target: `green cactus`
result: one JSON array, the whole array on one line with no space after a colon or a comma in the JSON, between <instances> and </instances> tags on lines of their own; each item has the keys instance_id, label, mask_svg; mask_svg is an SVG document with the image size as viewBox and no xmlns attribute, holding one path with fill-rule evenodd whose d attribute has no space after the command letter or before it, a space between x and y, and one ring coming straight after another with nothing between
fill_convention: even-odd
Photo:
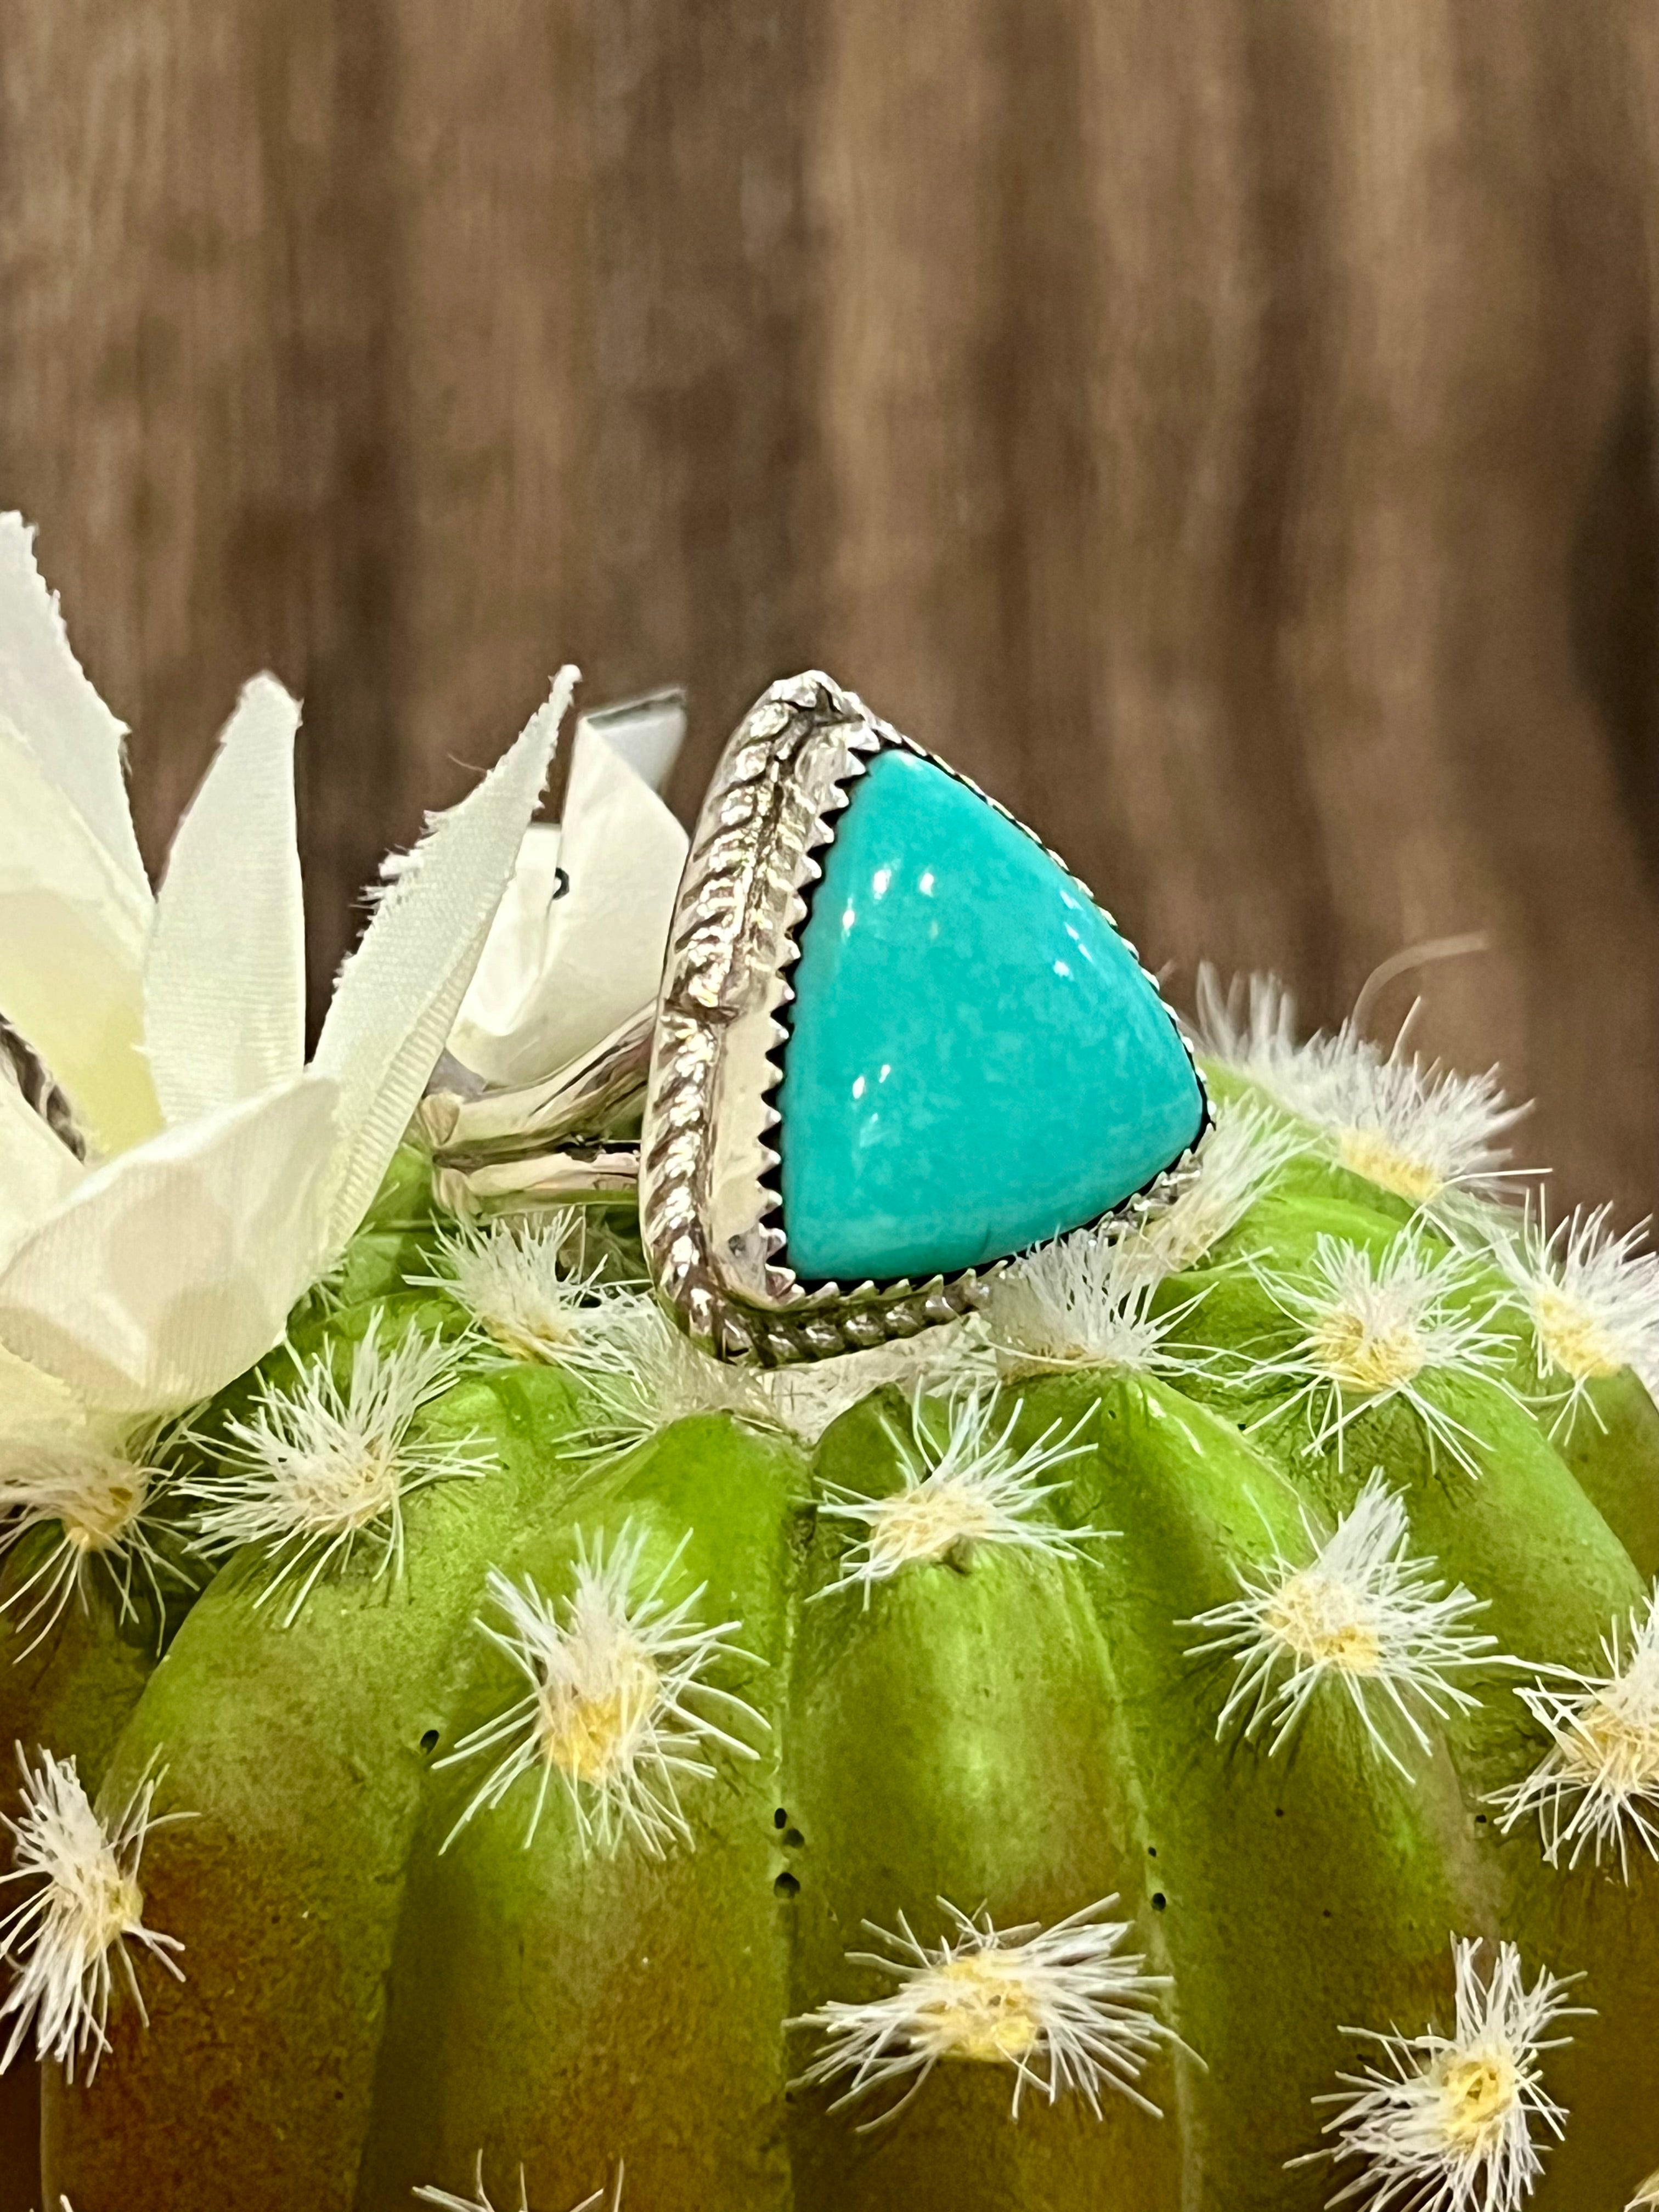
<instances>
[{"instance_id":1,"label":"green cactus","mask_svg":"<svg viewBox=\"0 0 1659 2212\"><path fill-rule=\"evenodd\" d=\"M1631 1367L1659 1344L1659 1266L1592 1218L1556 1235L1498 1199L1502 1097L1341 1034L1295 1048L1270 994L1246 1021L1210 1000L1206 1069L1221 1109L1195 1184L1164 1215L1045 1249L1004 1279L979 1321L775 1382L703 1360L632 1290L575 1261L567 1219L447 1235L399 1184L347 1262L349 1288L200 1423L179 1497L220 1568L141 1688L91 1806L99 1731L42 1709L19 1831L6 2027L47 2051L44 2190L81 2212L339 2211L517 2202L561 2212L601 2192L647 2212L1062 2208L1618 2212L1659 2156L1659 1417Z\"/></svg>"}]
</instances>

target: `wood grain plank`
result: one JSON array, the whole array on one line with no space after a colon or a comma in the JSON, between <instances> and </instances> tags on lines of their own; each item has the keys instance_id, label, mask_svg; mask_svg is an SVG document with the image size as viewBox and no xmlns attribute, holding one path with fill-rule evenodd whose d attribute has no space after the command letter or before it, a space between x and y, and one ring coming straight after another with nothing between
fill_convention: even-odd
<instances>
[{"instance_id":1,"label":"wood grain plank","mask_svg":"<svg viewBox=\"0 0 1659 2212\"><path fill-rule=\"evenodd\" d=\"M1572 1196L1606 1190L1636 1211L1659 1188L1656 578L1654 21L1638 0L1530 0L1479 11L1443 1L964 0L958 7L570 0L456 12L431 3L62 0L20 16L0 57L0 477L34 517L92 670L131 720L143 841L155 858L244 674L267 662L307 695L304 788L314 982L320 995L376 858L512 734L562 655L585 662L592 697L689 678L695 732L676 795L687 808L725 728L771 674L819 659L988 781L1066 848L1158 960L1276 963L1330 1019L1378 958L1419 936L1483 927L1492 952L1432 977L1425 1040L1467 1062L1498 1055L1544 1101L1530 1140Z\"/></svg>"}]
</instances>

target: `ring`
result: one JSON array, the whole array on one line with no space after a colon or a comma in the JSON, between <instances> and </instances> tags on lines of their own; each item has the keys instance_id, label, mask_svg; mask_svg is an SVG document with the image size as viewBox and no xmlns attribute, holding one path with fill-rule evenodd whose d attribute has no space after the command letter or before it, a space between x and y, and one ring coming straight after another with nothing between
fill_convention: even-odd
<instances>
[{"instance_id":1,"label":"ring","mask_svg":"<svg viewBox=\"0 0 1659 2212\"><path fill-rule=\"evenodd\" d=\"M1180 1027L1130 943L1063 863L1000 804L817 671L772 684L738 726L714 769L680 883L659 998L569 1067L526 1090L430 1094L421 1109L440 1201L460 1214L637 1200L644 1253L658 1296L690 1337L718 1358L774 1364L835 1356L963 1316L1008 1261L1060 1233L1161 1207L1183 1188L1210 1118L1206 1091ZM642 1108L637 1145L606 1133Z\"/></svg>"}]
</instances>

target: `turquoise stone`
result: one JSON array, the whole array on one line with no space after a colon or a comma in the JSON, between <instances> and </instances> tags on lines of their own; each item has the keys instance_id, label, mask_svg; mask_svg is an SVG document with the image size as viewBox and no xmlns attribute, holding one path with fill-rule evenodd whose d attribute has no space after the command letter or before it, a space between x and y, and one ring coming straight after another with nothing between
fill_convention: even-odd
<instances>
[{"instance_id":1,"label":"turquoise stone","mask_svg":"<svg viewBox=\"0 0 1659 2212\"><path fill-rule=\"evenodd\" d=\"M936 765L900 750L884 750L853 786L802 932L778 1104L783 1219L789 1264L805 1280L921 1278L982 1264L1091 1220L1139 1189L1180 1156L1203 1127L1203 1092L1168 1011L1110 921L1033 838Z\"/></svg>"}]
</instances>

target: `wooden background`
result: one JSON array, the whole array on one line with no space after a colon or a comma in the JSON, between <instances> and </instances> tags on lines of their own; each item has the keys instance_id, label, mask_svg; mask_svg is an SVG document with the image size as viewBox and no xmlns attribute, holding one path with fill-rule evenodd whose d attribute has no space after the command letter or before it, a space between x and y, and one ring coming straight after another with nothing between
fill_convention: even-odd
<instances>
[{"instance_id":1,"label":"wooden background","mask_svg":"<svg viewBox=\"0 0 1659 2212\"><path fill-rule=\"evenodd\" d=\"M770 677L817 661L988 783L1068 854L1183 993L1195 957L1280 968L1320 1018L1342 1012L1374 963L1420 938L1483 930L1492 950L1433 973L1425 1038L1468 1065L1500 1058L1540 1106L1527 1142L1571 1196L1611 1194L1629 1214L1659 1198L1659 678L1654 356L1659 206L1659 14L1651 0L45 0L9 9L0 50L0 498L30 514L91 672L127 720L145 848L155 859L244 674L267 663L307 697L303 804L319 987L355 927L353 889L521 724L562 656L580 659L592 702L676 678L691 685L695 740L673 795L688 811L731 721Z\"/></svg>"}]
</instances>

